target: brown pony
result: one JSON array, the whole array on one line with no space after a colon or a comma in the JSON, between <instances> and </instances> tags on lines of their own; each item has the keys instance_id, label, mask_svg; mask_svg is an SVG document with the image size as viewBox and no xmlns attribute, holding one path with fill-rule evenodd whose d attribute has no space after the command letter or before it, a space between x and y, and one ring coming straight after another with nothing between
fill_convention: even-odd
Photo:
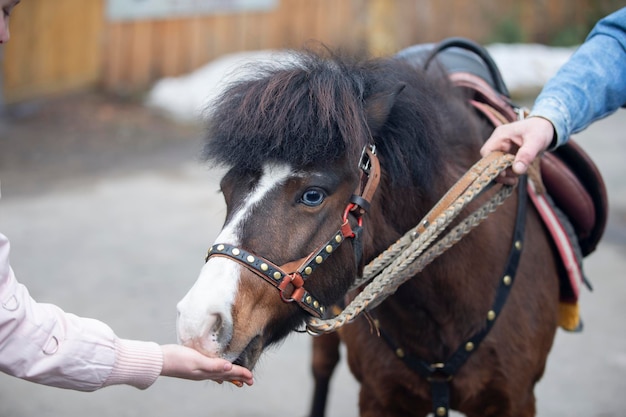
<instances>
[{"instance_id":1,"label":"brown pony","mask_svg":"<svg viewBox=\"0 0 626 417\"><path fill-rule=\"evenodd\" d=\"M194 286L178 305L178 331L180 342L211 356L220 356L252 369L264 349L306 324L308 317L328 314L327 307L341 302L364 266L416 224L461 175L479 159L479 148L492 129L436 66L426 72L399 58L359 60L325 53L295 53L293 62L273 68L259 68L257 77L233 83L221 96L211 114L206 147L207 160L228 169L220 184L227 206L225 223ZM437 415L447 415L449 407L470 416L535 416L534 384L541 378L557 325L559 289L554 249L536 213L523 194L514 194L494 214L369 313L342 328L340 336L347 346L349 367L361 384L359 405L362 416L424 416L434 409ZM352 195L361 188L361 152L374 144L381 168L380 184L370 203ZM314 358L316 375L322 387L326 383L338 358L335 347ZM511 253L517 245L519 260L517 270L504 281L511 289L506 305L494 312ZM317 344L335 346L336 334L315 339ZM446 367L461 352L463 366ZM514 231L518 211L526 229Z\"/></svg>"}]
</instances>

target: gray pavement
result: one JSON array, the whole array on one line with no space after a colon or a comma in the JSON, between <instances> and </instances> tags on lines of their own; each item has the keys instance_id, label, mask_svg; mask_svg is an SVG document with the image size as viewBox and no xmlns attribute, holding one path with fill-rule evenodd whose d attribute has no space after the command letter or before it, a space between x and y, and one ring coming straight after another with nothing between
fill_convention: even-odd
<instances>
[{"instance_id":1,"label":"gray pavement","mask_svg":"<svg viewBox=\"0 0 626 417\"><path fill-rule=\"evenodd\" d=\"M12 242L11 262L19 280L27 285L36 300L60 305L67 311L105 321L122 337L166 342L175 342L175 305L196 279L206 250L219 230L225 213L216 175L194 161L199 142L190 140L180 144L185 152L159 153L159 158L139 161L136 169L110 170L82 178L45 175L47 171L20 173L19 166L1 174L4 192L0 201L0 229ZM580 303L586 330L578 335L559 331L544 378L537 387L538 416L555 417L626 417L626 187L626 111L622 111L593 126L577 138L600 166L608 185L612 213L605 239L596 252L586 260L585 268L596 289L593 293L584 292ZM144 392L130 387L112 387L93 393L81 393L40 386L0 374L0 417L157 416L306 416L312 384L309 372L310 336L294 334L283 345L266 353L255 372L256 385L240 389L216 383L161 379ZM328 416L357 416L357 386L343 361L333 381Z\"/></svg>"}]
</instances>

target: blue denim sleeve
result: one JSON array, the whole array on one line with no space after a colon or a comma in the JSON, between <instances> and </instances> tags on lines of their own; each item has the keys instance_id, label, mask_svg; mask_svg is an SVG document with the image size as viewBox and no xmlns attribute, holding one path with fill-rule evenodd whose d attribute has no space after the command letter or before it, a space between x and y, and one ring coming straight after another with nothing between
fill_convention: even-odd
<instances>
[{"instance_id":1,"label":"blue denim sleeve","mask_svg":"<svg viewBox=\"0 0 626 417\"><path fill-rule=\"evenodd\" d=\"M537 99L530 115L542 117L551 121L555 128L556 138L553 148L566 142L571 134L581 131L594 121L607 116L626 104L626 6L599 21L590 33L585 41L561 68L554 77L547 82Z\"/></svg>"}]
</instances>

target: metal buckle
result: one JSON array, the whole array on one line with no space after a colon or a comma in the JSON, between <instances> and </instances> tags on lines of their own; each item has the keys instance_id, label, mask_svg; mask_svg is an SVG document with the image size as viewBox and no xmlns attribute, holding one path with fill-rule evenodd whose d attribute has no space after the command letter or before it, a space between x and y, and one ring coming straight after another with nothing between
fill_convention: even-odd
<instances>
[{"instance_id":1,"label":"metal buckle","mask_svg":"<svg viewBox=\"0 0 626 417\"><path fill-rule=\"evenodd\" d=\"M453 375L449 375L442 371L446 365L443 363L434 363L430 365L431 373L426 379L430 382L434 381L447 382L451 381L453 379Z\"/></svg>"},{"instance_id":2,"label":"metal buckle","mask_svg":"<svg viewBox=\"0 0 626 417\"><path fill-rule=\"evenodd\" d=\"M376 148L374 144L370 144L365 146L362 151L359 161L358 166L365 174L369 175L371 168L371 161L367 151L368 147L372 154L376 154Z\"/></svg>"}]
</instances>

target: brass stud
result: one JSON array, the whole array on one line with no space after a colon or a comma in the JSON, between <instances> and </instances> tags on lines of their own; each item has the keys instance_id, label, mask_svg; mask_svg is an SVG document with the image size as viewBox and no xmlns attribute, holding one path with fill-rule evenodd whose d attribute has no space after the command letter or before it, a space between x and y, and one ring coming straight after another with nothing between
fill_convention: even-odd
<instances>
[{"instance_id":1,"label":"brass stud","mask_svg":"<svg viewBox=\"0 0 626 417\"><path fill-rule=\"evenodd\" d=\"M313 300L313 305L315 308L319 308L320 305L318 301L316 299L314 302Z\"/></svg>"},{"instance_id":2,"label":"brass stud","mask_svg":"<svg viewBox=\"0 0 626 417\"><path fill-rule=\"evenodd\" d=\"M493 321L496 317L496 313L492 310L490 310L487 314L487 318L489 321Z\"/></svg>"},{"instance_id":3,"label":"brass stud","mask_svg":"<svg viewBox=\"0 0 626 417\"><path fill-rule=\"evenodd\" d=\"M233 248L232 250L232 254L236 256L238 256L240 254L240 250L236 248Z\"/></svg>"},{"instance_id":4,"label":"brass stud","mask_svg":"<svg viewBox=\"0 0 626 417\"><path fill-rule=\"evenodd\" d=\"M522 249L522 242L521 240L517 240L514 245L515 247L518 251Z\"/></svg>"},{"instance_id":5,"label":"brass stud","mask_svg":"<svg viewBox=\"0 0 626 417\"><path fill-rule=\"evenodd\" d=\"M320 312L324 313L325 309L324 306L321 306L320 308Z\"/></svg>"},{"instance_id":6,"label":"brass stud","mask_svg":"<svg viewBox=\"0 0 626 417\"><path fill-rule=\"evenodd\" d=\"M261 270L265 272L266 271L268 271L269 267L266 263L262 263L260 266Z\"/></svg>"},{"instance_id":7,"label":"brass stud","mask_svg":"<svg viewBox=\"0 0 626 417\"><path fill-rule=\"evenodd\" d=\"M511 285L512 281L512 277L509 275L507 275L503 277L503 283L508 286Z\"/></svg>"},{"instance_id":8,"label":"brass stud","mask_svg":"<svg viewBox=\"0 0 626 417\"><path fill-rule=\"evenodd\" d=\"M474 350L474 344L471 342L467 342L465 346L465 350L468 352L470 352Z\"/></svg>"},{"instance_id":9,"label":"brass stud","mask_svg":"<svg viewBox=\"0 0 626 417\"><path fill-rule=\"evenodd\" d=\"M280 272L274 272L273 277L275 280L279 280L282 276Z\"/></svg>"},{"instance_id":10,"label":"brass stud","mask_svg":"<svg viewBox=\"0 0 626 417\"><path fill-rule=\"evenodd\" d=\"M316 256L315 261L317 264L321 264L323 261L323 257L321 255L317 255L319 256Z\"/></svg>"},{"instance_id":11,"label":"brass stud","mask_svg":"<svg viewBox=\"0 0 626 417\"><path fill-rule=\"evenodd\" d=\"M402 348L397 348L395 354L396 352L397 357L402 358L406 355L405 354Z\"/></svg>"},{"instance_id":12,"label":"brass stud","mask_svg":"<svg viewBox=\"0 0 626 417\"><path fill-rule=\"evenodd\" d=\"M208 253L211 253L213 251L213 247L211 247L210 249L209 247Z\"/></svg>"},{"instance_id":13,"label":"brass stud","mask_svg":"<svg viewBox=\"0 0 626 417\"><path fill-rule=\"evenodd\" d=\"M447 411L445 407L438 407L436 410L436 414L441 417L445 416Z\"/></svg>"},{"instance_id":14,"label":"brass stud","mask_svg":"<svg viewBox=\"0 0 626 417\"><path fill-rule=\"evenodd\" d=\"M253 263L255 260L255 259L252 255L248 255L248 257L246 258L249 263Z\"/></svg>"},{"instance_id":15,"label":"brass stud","mask_svg":"<svg viewBox=\"0 0 626 417\"><path fill-rule=\"evenodd\" d=\"M310 275L312 272L312 268L309 266L305 268L304 272L306 275Z\"/></svg>"},{"instance_id":16,"label":"brass stud","mask_svg":"<svg viewBox=\"0 0 626 417\"><path fill-rule=\"evenodd\" d=\"M339 243L342 241L342 236L338 234L338 235L335 236L335 240L338 244Z\"/></svg>"},{"instance_id":17,"label":"brass stud","mask_svg":"<svg viewBox=\"0 0 626 417\"><path fill-rule=\"evenodd\" d=\"M312 300L312 298L309 294L305 299L306 303L311 304Z\"/></svg>"},{"instance_id":18,"label":"brass stud","mask_svg":"<svg viewBox=\"0 0 626 417\"><path fill-rule=\"evenodd\" d=\"M332 253L333 249L334 248L330 245L328 245L325 247L325 251L328 253Z\"/></svg>"},{"instance_id":19,"label":"brass stud","mask_svg":"<svg viewBox=\"0 0 626 417\"><path fill-rule=\"evenodd\" d=\"M217 246L217 250L222 251L224 250L225 246L222 244L221 244Z\"/></svg>"}]
</instances>

